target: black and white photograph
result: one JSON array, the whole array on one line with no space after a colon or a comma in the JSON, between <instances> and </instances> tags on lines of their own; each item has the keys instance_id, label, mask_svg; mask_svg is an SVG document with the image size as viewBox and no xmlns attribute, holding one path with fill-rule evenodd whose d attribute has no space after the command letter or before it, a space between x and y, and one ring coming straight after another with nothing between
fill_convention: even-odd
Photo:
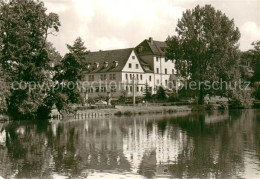
<instances>
[{"instance_id":1,"label":"black and white photograph","mask_svg":"<svg viewBox=\"0 0 260 179\"><path fill-rule=\"evenodd\" d=\"M193 179L229 179L233 178L250 179L260 179L260 0L0 0L0 179Z\"/></svg>"}]
</instances>

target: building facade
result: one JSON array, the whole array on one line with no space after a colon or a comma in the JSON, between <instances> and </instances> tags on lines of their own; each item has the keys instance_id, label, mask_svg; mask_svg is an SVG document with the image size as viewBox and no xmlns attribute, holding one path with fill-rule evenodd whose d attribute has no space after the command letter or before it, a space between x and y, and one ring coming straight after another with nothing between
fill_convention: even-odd
<instances>
[{"instance_id":1,"label":"building facade","mask_svg":"<svg viewBox=\"0 0 260 179\"><path fill-rule=\"evenodd\" d=\"M117 98L122 95L129 96L143 96L146 84L147 84L152 94L155 94L159 86L171 90L179 80L176 76L175 62L171 59L167 59L165 56L165 51L167 47L166 42L155 41L151 38L147 39L134 48L105 51L91 52L86 55L86 69L84 72L84 91L88 97L105 97L109 95L113 98Z\"/></svg>"}]
</instances>

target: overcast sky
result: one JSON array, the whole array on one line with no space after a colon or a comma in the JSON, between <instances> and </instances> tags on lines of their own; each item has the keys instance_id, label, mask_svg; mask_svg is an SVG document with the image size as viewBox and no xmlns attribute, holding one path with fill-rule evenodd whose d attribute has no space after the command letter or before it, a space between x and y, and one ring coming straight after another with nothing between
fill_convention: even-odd
<instances>
[{"instance_id":1,"label":"overcast sky","mask_svg":"<svg viewBox=\"0 0 260 179\"><path fill-rule=\"evenodd\" d=\"M260 0L43 0L49 12L54 12L58 14L62 25L59 33L55 36L48 38L63 56L67 51L66 44L72 44L75 39L79 36L84 40L87 48L92 51L134 47L148 37L152 37L156 40L164 41L168 35L174 35L177 21L182 15L183 10L195 8L194 7L199 4L201 5L210 4L228 15L229 19L234 18L236 27L239 27L241 33L240 46L240 50L247 50L252 47L251 44L253 41L260 40Z\"/></svg>"}]
</instances>

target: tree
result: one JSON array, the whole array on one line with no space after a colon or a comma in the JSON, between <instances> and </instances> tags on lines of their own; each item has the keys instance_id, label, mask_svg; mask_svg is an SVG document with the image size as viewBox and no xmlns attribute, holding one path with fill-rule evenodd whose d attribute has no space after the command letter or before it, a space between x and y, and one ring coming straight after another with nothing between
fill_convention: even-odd
<instances>
[{"instance_id":1,"label":"tree","mask_svg":"<svg viewBox=\"0 0 260 179\"><path fill-rule=\"evenodd\" d=\"M214 9L211 5L206 5L203 7L198 6L192 10L188 10L184 13L182 18L178 20L176 31L179 36L168 37L167 42L169 47L166 54L169 59L176 59L176 67L179 75L180 75L191 81L197 81L199 94L199 102L201 105L204 101L205 91L204 87L206 81L211 84L215 81L225 80L229 81L232 80L236 68L239 64L239 58L238 41L240 37L240 33L238 29L234 24L234 20L229 20L227 16L220 11Z\"/></svg>"},{"instance_id":2,"label":"tree","mask_svg":"<svg viewBox=\"0 0 260 179\"><path fill-rule=\"evenodd\" d=\"M160 86L157 91L157 99L160 100L166 100L166 95L165 91L162 86Z\"/></svg>"},{"instance_id":3,"label":"tree","mask_svg":"<svg viewBox=\"0 0 260 179\"><path fill-rule=\"evenodd\" d=\"M150 100L152 96L150 89L150 88L147 82L146 81L144 92L144 99L146 100Z\"/></svg>"},{"instance_id":4,"label":"tree","mask_svg":"<svg viewBox=\"0 0 260 179\"><path fill-rule=\"evenodd\" d=\"M58 32L60 24L58 15L53 13L47 14L43 2L31 0L12 0L8 1L1 1L0 6L0 40L2 44L0 48L1 62L4 72L9 74L6 80L11 83L14 82L18 82L15 84L23 84L26 88L10 89L10 95L6 99L10 115L17 117L25 117L29 118L34 117L39 106L43 105L43 101L45 94L40 87L48 80L45 72L49 64L50 59L48 58L48 54L45 48L47 36ZM29 89L28 83L33 82L38 83L33 90Z\"/></svg>"},{"instance_id":5,"label":"tree","mask_svg":"<svg viewBox=\"0 0 260 179\"><path fill-rule=\"evenodd\" d=\"M243 53L244 60L248 59L251 63L251 67L254 72L252 78L250 75L251 79L251 85L252 83L255 89L254 94L254 95L256 99L260 99L260 65L260 41L256 41L251 44L255 47L254 48L247 51Z\"/></svg>"},{"instance_id":6,"label":"tree","mask_svg":"<svg viewBox=\"0 0 260 179\"><path fill-rule=\"evenodd\" d=\"M57 87L53 87L57 90L52 91L52 95L51 93L50 98L48 101L50 101L56 105L59 111L65 110L66 111L71 111L69 104L74 103L79 103L83 102L80 86L77 85L80 85L79 81L82 80L82 73L84 69L85 63L85 57L88 52L86 46L85 48L84 43L80 37L75 40L73 45L67 45L68 50L69 48L69 53L67 53L61 61L55 67L55 74L54 79L57 83Z\"/></svg>"},{"instance_id":7,"label":"tree","mask_svg":"<svg viewBox=\"0 0 260 179\"><path fill-rule=\"evenodd\" d=\"M252 58L252 65L254 72L254 74L252 78L252 82L260 82L260 40L255 42L254 42L251 44L255 47L253 48L255 49L251 50Z\"/></svg>"},{"instance_id":8,"label":"tree","mask_svg":"<svg viewBox=\"0 0 260 179\"><path fill-rule=\"evenodd\" d=\"M86 54L90 51L87 51L87 49L84 44L84 41L80 38L82 37L78 37L74 42L74 44L72 46L67 44L67 48L69 49L69 52L75 56L80 64L83 65L85 64L86 56Z\"/></svg>"}]
</instances>

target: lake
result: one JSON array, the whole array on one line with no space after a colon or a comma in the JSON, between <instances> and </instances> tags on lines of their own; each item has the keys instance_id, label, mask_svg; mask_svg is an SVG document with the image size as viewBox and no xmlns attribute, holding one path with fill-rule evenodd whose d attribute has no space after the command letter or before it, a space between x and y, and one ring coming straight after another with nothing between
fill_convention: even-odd
<instances>
[{"instance_id":1,"label":"lake","mask_svg":"<svg viewBox=\"0 0 260 179\"><path fill-rule=\"evenodd\" d=\"M0 124L0 177L9 178L119 178L233 178L260 178L260 110L234 110L236 111L190 112L186 112L169 115L136 116L128 117L115 117L103 119L74 120L62 122L58 121L46 122L24 121L5 123Z\"/></svg>"}]
</instances>

